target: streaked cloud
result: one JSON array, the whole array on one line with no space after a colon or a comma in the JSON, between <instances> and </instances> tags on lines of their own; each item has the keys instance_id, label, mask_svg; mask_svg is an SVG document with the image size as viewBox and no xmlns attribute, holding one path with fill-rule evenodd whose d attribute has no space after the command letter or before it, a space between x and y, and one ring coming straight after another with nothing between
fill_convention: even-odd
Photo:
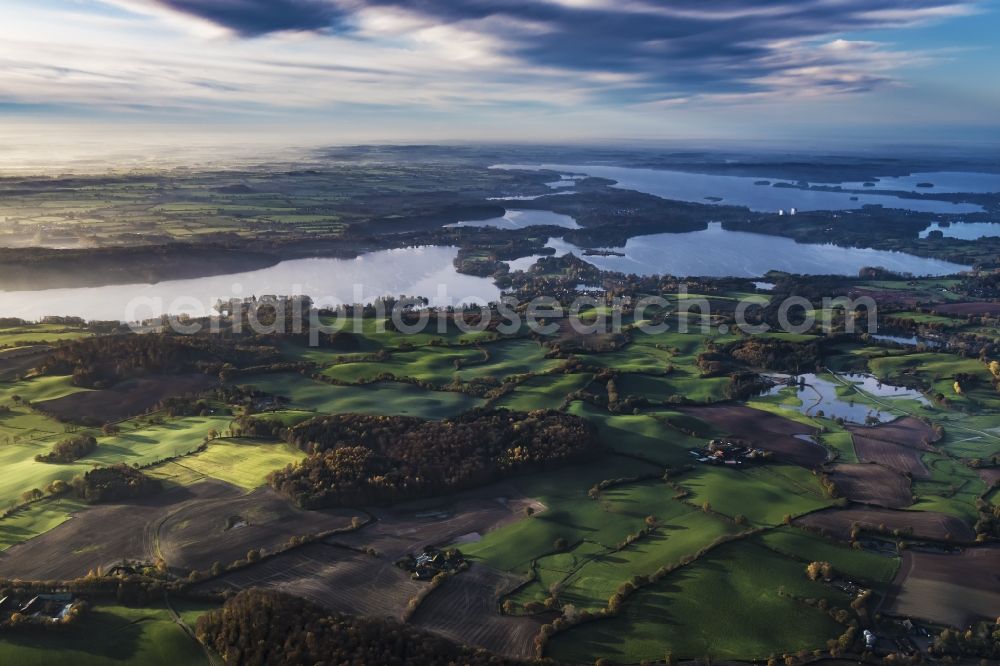
<instances>
[{"instance_id":1,"label":"streaked cloud","mask_svg":"<svg viewBox=\"0 0 1000 666\"><path fill-rule=\"evenodd\" d=\"M594 88L593 94L625 95L629 103L676 96L763 94L787 85L797 88L815 86L814 92L868 90L894 78L879 61L897 64L915 59L906 54L898 58L886 47L868 50L879 58L858 57L856 53L827 47L839 33L904 26L970 14L979 6L966 1L930 0L737 0L465 0L109 0L149 10L167 11L212 23L242 37L306 31L320 38L380 42L472 67L541 72L562 72L564 76L580 77L579 84ZM601 90L600 82L618 82L611 90Z\"/></svg>"},{"instance_id":2,"label":"streaked cloud","mask_svg":"<svg viewBox=\"0 0 1000 666\"><path fill-rule=\"evenodd\" d=\"M135 111L153 108L253 113L329 109L344 105L441 108L511 107L668 109L689 106L746 104L771 99L808 99L869 93L906 85L909 73L944 56L943 50L884 42L886 32L943 22L984 10L984 3L940 0L92 0L6 0L0 8L0 103L86 105ZM864 37L879 30L879 40Z\"/></svg>"}]
</instances>

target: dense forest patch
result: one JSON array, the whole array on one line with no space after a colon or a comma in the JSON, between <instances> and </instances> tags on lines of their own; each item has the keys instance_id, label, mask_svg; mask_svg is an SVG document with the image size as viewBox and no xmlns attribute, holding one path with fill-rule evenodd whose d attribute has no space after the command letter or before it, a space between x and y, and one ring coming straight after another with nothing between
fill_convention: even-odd
<instances>
[{"instance_id":1,"label":"dense forest patch","mask_svg":"<svg viewBox=\"0 0 1000 666\"><path fill-rule=\"evenodd\" d=\"M303 462L271 474L271 485L306 508L389 502L444 493L494 481L517 471L529 471L591 458L601 450L594 426L582 418L552 410L525 413L501 409L472 411L445 421L426 421L411 417L388 417L349 414L311 419L286 431L285 438L311 454Z\"/></svg>"}]
</instances>

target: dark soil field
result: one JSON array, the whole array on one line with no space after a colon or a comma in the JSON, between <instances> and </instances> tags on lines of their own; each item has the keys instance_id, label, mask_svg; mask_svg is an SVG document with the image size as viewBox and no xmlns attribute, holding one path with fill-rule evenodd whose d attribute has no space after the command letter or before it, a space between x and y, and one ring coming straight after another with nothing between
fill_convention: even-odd
<instances>
[{"instance_id":1,"label":"dark soil field","mask_svg":"<svg viewBox=\"0 0 1000 666\"><path fill-rule=\"evenodd\" d=\"M901 474L876 464L838 464L832 470L829 476L836 486L840 497L844 497L854 502L889 508L903 508L912 505L912 497L910 480Z\"/></svg>"},{"instance_id":2,"label":"dark soil field","mask_svg":"<svg viewBox=\"0 0 1000 666\"><path fill-rule=\"evenodd\" d=\"M930 473L922 461L922 453L935 450L930 444L937 439L936 433L927 425L917 419L906 417L892 422L873 427L849 427L858 457L862 462L874 462L902 473L909 472L915 479L930 479Z\"/></svg>"},{"instance_id":3,"label":"dark soil field","mask_svg":"<svg viewBox=\"0 0 1000 666\"><path fill-rule=\"evenodd\" d=\"M937 314L950 315L990 315L994 316L1000 314L1000 303L994 302L973 302L969 303L954 303L935 305L932 311Z\"/></svg>"},{"instance_id":4,"label":"dark soil field","mask_svg":"<svg viewBox=\"0 0 1000 666\"><path fill-rule=\"evenodd\" d=\"M110 389L80 392L57 399L36 403L34 407L60 420L79 423L110 423L147 412L167 397L197 393L218 383L215 378L199 373L159 376L128 380L120 383Z\"/></svg>"},{"instance_id":5,"label":"dark soil field","mask_svg":"<svg viewBox=\"0 0 1000 666\"><path fill-rule=\"evenodd\" d=\"M702 407L684 407L679 409L685 414L709 424L717 430L730 436L748 440L758 447L773 452L778 459L812 469L827 460L827 450L820 444L796 437L796 435L813 435L818 431L814 428L778 415L741 405L727 404Z\"/></svg>"},{"instance_id":6,"label":"dark soil field","mask_svg":"<svg viewBox=\"0 0 1000 666\"><path fill-rule=\"evenodd\" d=\"M901 473L909 472L914 479L927 479L931 476L929 471L923 463L920 451L900 444L861 436L854 434L853 439L858 459L866 463L876 463Z\"/></svg>"},{"instance_id":7,"label":"dark soil field","mask_svg":"<svg viewBox=\"0 0 1000 666\"><path fill-rule=\"evenodd\" d=\"M377 617L401 618L409 600L429 583L411 580L408 573L394 565L394 559L385 555L374 556L354 550L325 543L314 543L265 560L257 564L229 573L200 585L196 589L213 591L240 590L253 587L270 588L305 598L335 611Z\"/></svg>"},{"instance_id":8,"label":"dark soil field","mask_svg":"<svg viewBox=\"0 0 1000 666\"><path fill-rule=\"evenodd\" d=\"M995 467L993 468L985 468L977 470L979 475L987 485L988 487L992 487L1000 482L1000 468Z\"/></svg>"},{"instance_id":9,"label":"dark soil field","mask_svg":"<svg viewBox=\"0 0 1000 666\"><path fill-rule=\"evenodd\" d=\"M517 578L481 564L475 564L469 570L451 578L424 600L412 620L415 625L447 637L459 643L470 644L515 658L530 659L534 652L533 640L544 620L538 618L505 616L498 613L498 596L522 582Z\"/></svg>"},{"instance_id":10,"label":"dark soil field","mask_svg":"<svg viewBox=\"0 0 1000 666\"><path fill-rule=\"evenodd\" d=\"M85 575L91 570L119 563L123 559L151 561L157 556L156 533L158 525L173 513L206 502L228 502L238 499L244 491L222 481L205 481L186 487L173 487L154 496L130 503L99 505L82 511L52 530L0 553L0 577L34 580L45 579L69 579Z\"/></svg>"},{"instance_id":11,"label":"dark soil field","mask_svg":"<svg viewBox=\"0 0 1000 666\"><path fill-rule=\"evenodd\" d=\"M889 509L867 508L857 508L842 509L834 508L810 514L794 521L801 526L817 530L827 535L844 541L849 540L851 531L855 523L870 531L878 531L883 526L889 530L913 528L912 537L934 540L968 543L974 540L975 534L971 527L957 518L942 513L922 511L901 511Z\"/></svg>"},{"instance_id":12,"label":"dark soil field","mask_svg":"<svg viewBox=\"0 0 1000 666\"><path fill-rule=\"evenodd\" d=\"M349 527L353 516L364 517L362 513L349 510L303 511L267 486L237 499L227 497L212 501L189 503L159 521L156 532L159 552L170 567L186 571L193 570L206 571L217 561L224 564L244 558L250 549L274 552L286 544L291 537L317 534Z\"/></svg>"},{"instance_id":13,"label":"dark soil field","mask_svg":"<svg viewBox=\"0 0 1000 666\"><path fill-rule=\"evenodd\" d=\"M987 546L976 548L967 548L960 554L924 552L910 550L903 553L902 565L893 583L893 592L888 596L884 607L886 612L964 628L979 619L995 620L1000 612L1000 546Z\"/></svg>"},{"instance_id":14,"label":"dark soil field","mask_svg":"<svg viewBox=\"0 0 1000 666\"><path fill-rule=\"evenodd\" d=\"M853 298L868 297L872 299L883 306L890 305L901 305L909 307L913 307L920 303L924 294L917 291L906 291L890 289L881 289L866 287L859 287L850 289L849 296Z\"/></svg>"}]
</instances>

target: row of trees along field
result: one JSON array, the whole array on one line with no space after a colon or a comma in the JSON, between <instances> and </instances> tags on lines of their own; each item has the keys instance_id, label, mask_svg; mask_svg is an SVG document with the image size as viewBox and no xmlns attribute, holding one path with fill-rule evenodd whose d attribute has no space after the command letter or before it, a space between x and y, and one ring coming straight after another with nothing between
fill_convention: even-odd
<instances>
[{"instance_id":1,"label":"row of trees along field","mask_svg":"<svg viewBox=\"0 0 1000 666\"><path fill-rule=\"evenodd\" d=\"M161 482L124 463L120 463L106 467L96 467L81 475L74 476L69 482L59 479L54 480L46 486L44 491L39 487L24 492L21 496L22 501L26 503L41 500L47 493L51 496L61 496L71 493L91 504L120 501L145 497L159 492L162 488ZM18 509L15 505L7 513Z\"/></svg>"},{"instance_id":2,"label":"row of trees along field","mask_svg":"<svg viewBox=\"0 0 1000 666\"><path fill-rule=\"evenodd\" d=\"M436 495L491 482L512 473L535 470L595 457L602 449L593 426L582 418L556 411L515 412L504 409L477 409L446 421L427 421L411 417L348 414L318 417L283 431L285 439L310 454L302 463L271 473L270 484L305 508L394 502L406 499Z\"/></svg>"}]
</instances>

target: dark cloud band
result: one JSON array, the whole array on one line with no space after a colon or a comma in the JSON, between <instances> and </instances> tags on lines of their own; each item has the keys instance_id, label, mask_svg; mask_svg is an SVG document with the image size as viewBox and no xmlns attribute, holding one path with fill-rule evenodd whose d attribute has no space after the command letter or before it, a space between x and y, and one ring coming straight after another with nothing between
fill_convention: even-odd
<instances>
[{"instance_id":1,"label":"dark cloud band","mask_svg":"<svg viewBox=\"0 0 1000 666\"><path fill-rule=\"evenodd\" d=\"M314 31L332 28L342 18L342 14L331 3L320 0L156 0L161 4L173 10L201 18L225 27L245 36L253 36L282 31Z\"/></svg>"},{"instance_id":2,"label":"dark cloud band","mask_svg":"<svg viewBox=\"0 0 1000 666\"><path fill-rule=\"evenodd\" d=\"M371 7L404 11L438 24L458 25L467 30L486 32L500 42L504 55L515 57L530 66L594 73L627 75L634 84L614 86L615 92L638 101L658 99L666 95L749 94L767 91L769 81L811 67L818 86L847 91L865 90L889 79L866 70L858 55L827 50L797 48L802 42L860 30L899 26L924 16L943 17L968 7L967 2L940 0L708 0L623 0L582 3L550 0L351 0L194 0L155 0L166 7L209 20L247 37L282 31L349 31L352 11ZM853 59L854 73L842 70Z\"/></svg>"}]
</instances>

